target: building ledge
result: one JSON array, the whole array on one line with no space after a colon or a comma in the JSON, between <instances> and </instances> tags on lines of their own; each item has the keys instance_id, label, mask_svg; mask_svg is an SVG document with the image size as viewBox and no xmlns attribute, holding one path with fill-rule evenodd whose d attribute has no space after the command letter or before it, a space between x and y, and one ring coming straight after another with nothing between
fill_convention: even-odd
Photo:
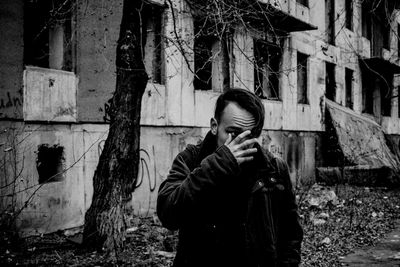
<instances>
[{"instance_id":1,"label":"building ledge","mask_svg":"<svg viewBox=\"0 0 400 267\"><path fill-rule=\"evenodd\" d=\"M273 9L273 10L270 15L269 19L274 29L283 32L292 32L305 31L314 30L318 29L318 27L309 23L306 22L290 14L281 10L274 8L270 8Z\"/></svg>"}]
</instances>

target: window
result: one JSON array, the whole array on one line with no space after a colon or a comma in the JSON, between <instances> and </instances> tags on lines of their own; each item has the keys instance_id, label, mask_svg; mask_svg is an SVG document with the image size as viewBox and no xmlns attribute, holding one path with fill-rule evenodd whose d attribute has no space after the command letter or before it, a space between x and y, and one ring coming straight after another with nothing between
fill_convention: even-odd
<instances>
[{"instance_id":1,"label":"window","mask_svg":"<svg viewBox=\"0 0 400 267\"><path fill-rule=\"evenodd\" d=\"M31 65L45 68L60 69L60 70L73 71L73 51L74 47L72 28L72 11L73 7L72 0L43 0L41 1L24 1L24 61L25 65Z\"/></svg>"},{"instance_id":2,"label":"window","mask_svg":"<svg viewBox=\"0 0 400 267\"><path fill-rule=\"evenodd\" d=\"M390 117L391 116L392 102L392 87L393 79L392 75L385 75L384 79L380 78L381 98L381 115Z\"/></svg>"},{"instance_id":3,"label":"window","mask_svg":"<svg viewBox=\"0 0 400 267\"><path fill-rule=\"evenodd\" d=\"M367 71L363 71L362 74L362 86L363 106L363 113L373 114L373 94L374 88L375 82L374 84L374 79L371 74Z\"/></svg>"},{"instance_id":4,"label":"window","mask_svg":"<svg viewBox=\"0 0 400 267\"><path fill-rule=\"evenodd\" d=\"M147 31L144 58L145 67L150 79L153 83L164 84L164 72L163 55L162 28L162 9L152 5L146 6L146 7L145 13L147 20L146 24L147 26Z\"/></svg>"},{"instance_id":5,"label":"window","mask_svg":"<svg viewBox=\"0 0 400 267\"><path fill-rule=\"evenodd\" d=\"M353 70L346 68L345 69L345 93L346 99L345 106L351 109L353 109L353 89L352 85L353 81Z\"/></svg>"},{"instance_id":6,"label":"window","mask_svg":"<svg viewBox=\"0 0 400 267\"><path fill-rule=\"evenodd\" d=\"M368 2L367 1L363 1L362 4L362 36L368 39L369 40L371 40L371 25L372 21L371 14L371 9Z\"/></svg>"},{"instance_id":7,"label":"window","mask_svg":"<svg viewBox=\"0 0 400 267\"><path fill-rule=\"evenodd\" d=\"M255 62L254 67L254 90L255 94L261 98L273 100L281 100L279 80L280 76L280 68L282 56L282 49L277 45L269 43L264 40L260 40L254 39L254 58Z\"/></svg>"},{"instance_id":8,"label":"window","mask_svg":"<svg viewBox=\"0 0 400 267\"><path fill-rule=\"evenodd\" d=\"M47 183L52 182L62 181L64 177L63 173L64 167L64 147L57 145L50 146L47 144L43 144L38 147L36 165L39 176L39 184Z\"/></svg>"},{"instance_id":9,"label":"window","mask_svg":"<svg viewBox=\"0 0 400 267\"><path fill-rule=\"evenodd\" d=\"M307 68L308 56L302 53L298 52L297 53L297 95L298 103L301 104L309 104L308 100L307 83L308 77Z\"/></svg>"},{"instance_id":10,"label":"window","mask_svg":"<svg viewBox=\"0 0 400 267\"><path fill-rule=\"evenodd\" d=\"M398 100L397 102L398 112L398 116L400 119L400 86L398 87L397 88L397 100Z\"/></svg>"},{"instance_id":11,"label":"window","mask_svg":"<svg viewBox=\"0 0 400 267\"><path fill-rule=\"evenodd\" d=\"M212 50L213 44L217 41L213 38L205 36L201 36L194 39L194 65L195 71L194 88L198 90L212 90L212 58L213 60Z\"/></svg>"},{"instance_id":12,"label":"window","mask_svg":"<svg viewBox=\"0 0 400 267\"><path fill-rule=\"evenodd\" d=\"M353 1L351 0L345 0L345 16L346 14L345 20L345 24L347 29L352 30L353 30Z\"/></svg>"},{"instance_id":13,"label":"window","mask_svg":"<svg viewBox=\"0 0 400 267\"><path fill-rule=\"evenodd\" d=\"M397 46L398 54L398 58L400 58L400 24L397 24L397 36L394 38L397 38Z\"/></svg>"},{"instance_id":14,"label":"window","mask_svg":"<svg viewBox=\"0 0 400 267\"><path fill-rule=\"evenodd\" d=\"M214 36L208 33L215 31L209 28L211 26L198 23L195 20L194 29L195 34L194 43L194 88L197 90L212 90L216 92L221 92L229 87L230 83L230 72L229 63L233 44L231 39L232 37L228 34L220 38Z\"/></svg>"},{"instance_id":15,"label":"window","mask_svg":"<svg viewBox=\"0 0 400 267\"><path fill-rule=\"evenodd\" d=\"M309 5L308 0L296 0L298 4L299 3L302 4L304 6L308 7Z\"/></svg>"},{"instance_id":16,"label":"window","mask_svg":"<svg viewBox=\"0 0 400 267\"><path fill-rule=\"evenodd\" d=\"M390 29L391 31L390 25L390 21L389 21L386 19L381 22L383 23L382 27L383 33L382 31L383 44L383 48L390 50Z\"/></svg>"},{"instance_id":17,"label":"window","mask_svg":"<svg viewBox=\"0 0 400 267\"><path fill-rule=\"evenodd\" d=\"M335 9L334 0L325 0L325 13L326 33L326 39L328 43L334 45L335 43Z\"/></svg>"},{"instance_id":18,"label":"window","mask_svg":"<svg viewBox=\"0 0 400 267\"><path fill-rule=\"evenodd\" d=\"M335 101L336 94L336 90L335 71L335 64L327 62L326 63L326 74L325 79L326 93L326 97L331 100L334 101Z\"/></svg>"}]
</instances>

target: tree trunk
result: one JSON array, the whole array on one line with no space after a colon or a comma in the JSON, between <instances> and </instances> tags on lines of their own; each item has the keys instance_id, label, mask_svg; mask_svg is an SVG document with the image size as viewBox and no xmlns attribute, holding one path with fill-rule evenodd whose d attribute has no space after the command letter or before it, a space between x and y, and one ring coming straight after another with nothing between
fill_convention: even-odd
<instances>
[{"instance_id":1,"label":"tree trunk","mask_svg":"<svg viewBox=\"0 0 400 267\"><path fill-rule=\"evenodd\" d=\"M148 78L144 66L142 52L146 36L146 27L145 19L141 20L142 15L143 2L138 0L124 0L123 7L123 13L116 55L117 78L116 89L113 95L109 112L110 122L109 134L107 138L96 170L93 179L94 192L91 205L85 216L85 224L83 238L84 245L89 248L100 249L110 252L117 252L122 246L124 240L126 226L124 218L124 213L127 202L131 199L131 195L134 190L138 171L140 140L140 120L141 102Z\"/></svg>"}]
</instances>

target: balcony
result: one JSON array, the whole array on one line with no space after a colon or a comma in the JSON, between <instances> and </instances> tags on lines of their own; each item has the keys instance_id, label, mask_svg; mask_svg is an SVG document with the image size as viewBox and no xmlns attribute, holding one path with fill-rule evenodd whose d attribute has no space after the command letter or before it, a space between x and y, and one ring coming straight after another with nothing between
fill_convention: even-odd
<instances>
[{"instance_id":1,"label":"balcony","mask_svg":"<svg viewBox=\"0 0 400 267\"><path fill-rule=\"evenodd\" d=\"M233 12L226 12L221 16L223 17L217 16L217 20L210 19L209 12L209 7L206 3L200 2L192 6L194 19L205 29L209 28L211 32L221 21L226 20L231 21L238 20L239 24L249 25L254 29L262 31L272 31L279 34L284 34L290 32L316 30L316 26L309 23L310 19L310 12L309 8L296 2L296 0L259 0L251 3L245 2L240 2L236 3L234 7L237 11L237 14L230 14Z\"/></svg>"},{"instance_id":2,"label":"balcony","mask_svg":"<svg viewBox=\"0 0 400 267\"><path fill-rule=\"evenodd\" d=\"M310 12L309 8L303 5L296 2L296 0L260 0L259 2L263 4L264 8L266 8L268 12L269 18L271 25L275 30L283 32L291 32L302 31L315 30L318 28L316 26L309 23L310 19Z\"/></svg>"},{"instance_id":3,"label":"balcony","mask_svg":"<svg viewBox=\"0 0 400 267\"><path fill-rule=\"evenodd\" d=\"M77 79L74 73L65 71L42 68L37 67L27 66L24 72L24 88L23 115L25 121L41 121L64 122L76 122L77 114L76 102L77 86Z\"/></svg>"}]
</instances>

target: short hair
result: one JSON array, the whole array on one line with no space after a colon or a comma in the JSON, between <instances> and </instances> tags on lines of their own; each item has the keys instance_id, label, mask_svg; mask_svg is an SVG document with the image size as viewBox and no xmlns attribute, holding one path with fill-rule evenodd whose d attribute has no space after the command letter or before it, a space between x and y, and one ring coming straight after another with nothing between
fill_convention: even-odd
<instances>
[{"instance_id":1,"label":"short hair","mask_svg":"<svg viewBox=\"0 0 400 267\"><path fill-rule=\"evenodd\" d=\"M221 94L216 101L214 117L217 121L219 123L222 114L225 108L230 102L234 102L247 111L255 118L256 124L252 131L252 135L256 137L260 136L264 124L265 112L264 107L260 99L253 93L247 90L238 88L233 88Z\"/></svg>"}]
</instances>

